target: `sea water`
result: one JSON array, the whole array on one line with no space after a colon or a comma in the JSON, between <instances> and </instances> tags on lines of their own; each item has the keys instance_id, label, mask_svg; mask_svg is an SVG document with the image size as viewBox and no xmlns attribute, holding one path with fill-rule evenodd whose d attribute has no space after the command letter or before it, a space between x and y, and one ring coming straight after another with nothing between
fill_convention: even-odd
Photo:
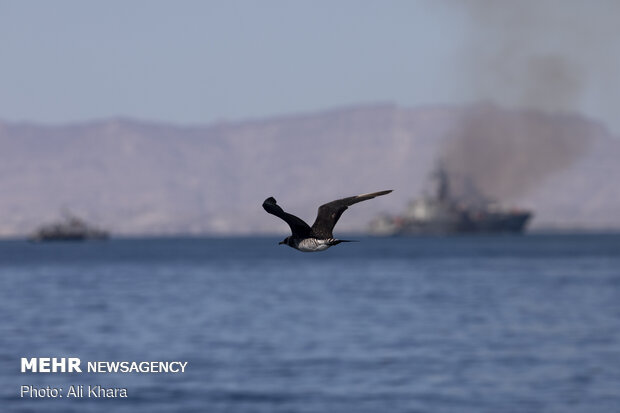
<instances>
[{"instance_id":1,"label":"sea water","mask_svg":"<svg viewBox=\"0 0 620 413\"><path fill-rule=\"evenodd\" d=\"M319 412L620 412L620 235L532 235L508 236L392 238L364 238L358 243L341 244L321 253L302 253L277 243L282 237L207 239L114 239L104 242L31 244L24 241L0 241L0 412ZM21 357L76 357L84 361L187 361L184 373L20 373ZM20 385L63 387L96 385L127 389L128 398L20 398Z\"/></svg>"}]
</instances>

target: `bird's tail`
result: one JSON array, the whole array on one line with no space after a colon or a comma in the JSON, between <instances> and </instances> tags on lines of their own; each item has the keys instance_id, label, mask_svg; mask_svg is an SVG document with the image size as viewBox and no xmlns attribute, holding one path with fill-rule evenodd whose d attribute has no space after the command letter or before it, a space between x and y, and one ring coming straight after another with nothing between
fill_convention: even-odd
<instances>
[{"instance_id":1,"label":"bird's tail","mask_svg":"<svg viewBox=\"0 0 620 413\"><path fill-rule=\"evenodd\" d=\"M328 242L330 246L336 245L343 242L359 242L359 240L346 240L334 239Z\"/></svg>"}]
</instances>

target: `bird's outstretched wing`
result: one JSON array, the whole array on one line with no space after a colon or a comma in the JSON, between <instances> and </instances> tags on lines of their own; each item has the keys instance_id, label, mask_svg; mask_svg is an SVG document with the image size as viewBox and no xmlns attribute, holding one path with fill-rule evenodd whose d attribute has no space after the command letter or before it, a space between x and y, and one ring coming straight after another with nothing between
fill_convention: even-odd
<instances>
[{"instance_id":1,"label":"bird's outstretched wing","mask_svg":"<svg viewBox=\"0 0 620 413\"><path fill-rule=\"evenodd\" d=\"M334 227L342 214L350 205L390 193L393 190L386 190L377 192L344 198L327 203L319 207L317 217L311 229L312 231L312 235L318 238L333 238L332 232Z\"/></svg>"},{"instance_id":2,"label":"bird's outstretched wing","mask_svg":"<svg viewBox=\"0 0 620 413\"><path fill-rule=\"evenodd\" d=\"M293 235L299 237L306 237L310 235L311 229L306 222L299 218L291 214L284 212L282 208L278 205L273 197L269 197L264 201L262 205L265 210L269 213L278 217L285 221L291 229Z\"/></svg>"}]
</instances>

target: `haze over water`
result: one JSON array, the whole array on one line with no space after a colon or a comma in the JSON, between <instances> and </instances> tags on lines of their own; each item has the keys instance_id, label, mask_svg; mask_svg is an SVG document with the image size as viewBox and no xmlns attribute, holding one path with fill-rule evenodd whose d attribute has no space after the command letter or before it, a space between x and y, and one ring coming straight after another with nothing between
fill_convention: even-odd
<instances>
[{"instance_id":1,"label":"haze over water","mask_svg":"<svg viewBox=\"0 0 620 413\"><path fill-rule=\"evenodd\" d=\"M113 240L100 243L31 244L19 241L0 241L0 372L0 406L7 412L47 411L70 412L96 411L143 412L171 411L246 412L499 412L611 412L620 407L620 329L620 235L532 235L523 237L371 238L316 254L303 254L277 244L281 237L214 239ZM19 374L20 357L80 357L83 361L189 361L186 374ZM127 400L31 400L18 398L20 384L63 386L89 384L128 388Z\"/></svg>"}]
</instances>

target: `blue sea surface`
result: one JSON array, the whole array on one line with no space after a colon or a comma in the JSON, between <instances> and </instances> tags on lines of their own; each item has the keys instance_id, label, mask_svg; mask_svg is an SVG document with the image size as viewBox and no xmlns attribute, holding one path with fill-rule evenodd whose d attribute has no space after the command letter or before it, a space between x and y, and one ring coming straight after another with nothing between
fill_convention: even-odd
<instances>
[{"instance_id":1,"label":"blue sea surface","mask_svg":"<svg viewBox=\"0 0 620 413\"><path fill-rule=\"evenodd\" d=\"M411 238L365 238L358 243L342 244L321 253L307 254L276 244L282 237L207 239L115 239L105 242L33 244L22 241L0 241L0 411L5 412L387 412L620 412L620 235L530 235L510 236ZM20 373L21 357L80 357L84 368L87 361L188 361L185 374ZM20 385L63 387L65 393L71 384L127 388L128 399L20 398Z\"/></svg>"}]
</instances>

